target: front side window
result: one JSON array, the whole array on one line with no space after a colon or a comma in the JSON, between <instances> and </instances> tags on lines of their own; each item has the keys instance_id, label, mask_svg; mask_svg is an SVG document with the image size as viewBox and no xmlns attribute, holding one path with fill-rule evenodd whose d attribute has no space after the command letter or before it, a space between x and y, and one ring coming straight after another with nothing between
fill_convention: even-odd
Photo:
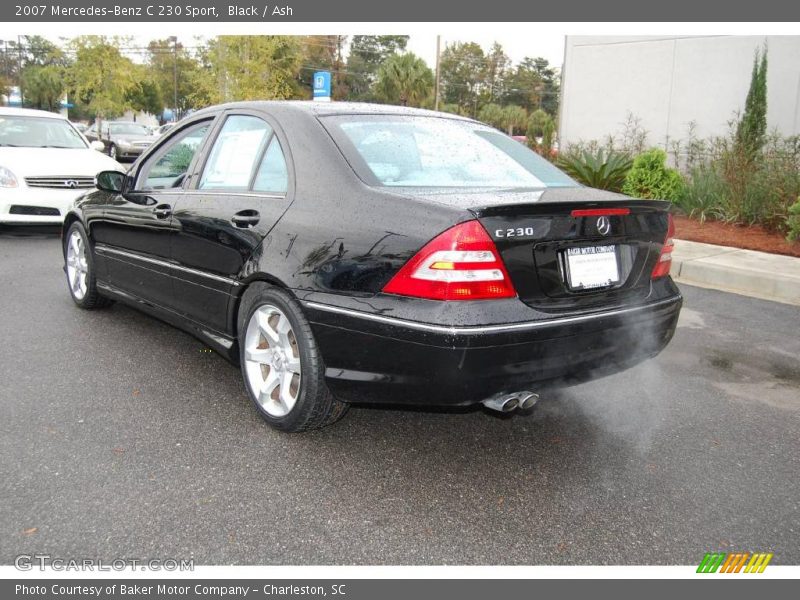
<instances>
[{"instance_id":1,"label":"front side window","mask_svg":"<svg viewBox=\"0 0 800 600\"><path fill-rule=\"evenodd\" d=\"M544 159L496 130L474 122L448 118L386 115L339 115L321 118L322 122L331 133L350 162L364 181L383 186L462 188L542 188L550 186L576 186L575 182Z\"/></svg>"},{"instance_id":2,"label":"front side window","mask_svg":"<svg viewBox=\"0 0 800 600\"><path fill-rule=\"evenodd\" d=\"M76 149L85 149L87 146L80 134L68 121L58 118L0 115L0 147L53 148Z\"/></svg>"},{"instance_id":3,"label":"front side window","mask_svg":"<svg viewBox=\"0 0 800 600\"><path fill-rule=\"evenodd\" d=\"M140 183L138 187L144 190L172 189L181 187L190 166L201 144L210 125L210 121L205 121L177 134L144 166L139 179Z\"/></svg>"},{"instance_id":4,"label":"front side window","mask_svg":"<svg viewBox=\"0 0 800 600\"><path fill-rule=\"evenodd\" d=\"M198 187L199 189L236 190L245 191L250 189L255 167L262 156L272 133L272 128L260 118L244 115L234 115L227 118L212 148Z\"/></svg>"}]
</instances>

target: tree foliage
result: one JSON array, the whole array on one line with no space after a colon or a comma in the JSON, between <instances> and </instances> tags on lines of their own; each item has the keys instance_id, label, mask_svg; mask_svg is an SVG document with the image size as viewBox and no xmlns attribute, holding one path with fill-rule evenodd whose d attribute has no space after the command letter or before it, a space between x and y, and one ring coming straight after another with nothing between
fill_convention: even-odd
<instances>
[{"instance_id":1,"label":"tree foliage","mask_svg":"<svg viewBox=\"0 0 800 600\"><path fill-rule=\"evenodd\" d=\"M381 101L408 106L419 106L432 92L434 81L433 73L423 60L412 53L392 55L379 69L375 86L376 95Z\"/></svg>"},{"instance_id":2,"label":"tree foliage","mask_svg":"<svg viewBox=\"0 0 800 600\"><path fill-rule=\"evenodd\" d=\"M762 149L766 141L767 121L767 51L765 47L762 53L756 50L753 65L750 87L746 98L744 111L737 126L736 136L737 142L746 156L752 157Z\"/></svg>"},{"instance_id":3,"label":"tree foliage","mask_svg":"<svg viewBox=\"0 0 800 600\"><path fill-rule=\"evenodd\" d=\"M139 84L137 77L138 72L132 61L120 53L118 39L99 36L82 36L72 40L72 47L75 53L75 59L69 70L70 87L75 97L84 104L89 111L101 118L114 118L132 107L130 97L135 91Z\"/></svg>"},{"instance_id":4,"label":"tree foliage","mask_svg":"<svg viewBox=\"0 0 800 600\"><path fill-rule=\"evenodd\" d=\"M212 104L231 101L285 99L293 97L296 91L296 74L301 61L299 42L295 36L244 36L219 36L209 42L206 54L208 82L204 91L207 101Z\"/></svg>"},{"instance_id":5,"label":"tree foliage","mask_svg":"<svg viewBox=\"0 0 800 600\"><path fill-rule=\"evenodd\" d=\"M65 69L59 65L49 64L44 66L31 65L26 67L23 72L23 85L25 97L25 103L33 108L50 111L58 111L66 90Z\"/></svg>"},{"instance_id":6,"label":"tree foliage","mask_svg":"<svg viewBox=\"0 0 800 600\"><path fill-rule=\"evenodd\" d=\"M357 101L374 99L374 95L372 89L377 79L377 74L381 65L394 55L405 51L409 36L405 35L355 35L352 39L346 65L347 69L346 83L349 94L348 99Z\"/></svg>"}]
</instances>

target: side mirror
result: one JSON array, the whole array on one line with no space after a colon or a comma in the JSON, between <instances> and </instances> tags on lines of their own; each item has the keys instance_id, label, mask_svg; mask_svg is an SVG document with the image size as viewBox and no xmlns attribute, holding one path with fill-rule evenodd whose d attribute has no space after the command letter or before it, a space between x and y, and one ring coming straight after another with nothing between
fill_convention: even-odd
<instances>
[{"instance_id":1,"label":"side mirror","mask_svg":"<svg viewBox=\"0 0 800 600\"><path fill-rule=\"evenodd\" d=\"M105 148L104 144L99 140L95 140L90 143L91 150L92 149L99 152L104 152Z\"/></svg>"},{"instance_id":2,"label":"side mirror","mask_svg":"<svg viewBox=\"0 0 800 600\"><path fill-rule=\"evenodd\" d=\"M96 180L96 186L99 190L114 193L121 193L123 192L126 175L121 172L113 170L108 170L97 173Z\"/></svg>"}]
</instances>

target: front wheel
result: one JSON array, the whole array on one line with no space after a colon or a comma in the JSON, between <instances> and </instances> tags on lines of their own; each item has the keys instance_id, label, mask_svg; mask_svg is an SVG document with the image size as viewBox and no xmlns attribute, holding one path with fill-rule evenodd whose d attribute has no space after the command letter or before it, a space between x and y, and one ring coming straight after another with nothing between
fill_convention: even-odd
<instances>
[{"instance_id":1,"label":"front wheel","mask_svg":"<svg viewBox=\"0 0 800 600\"><path fill-rule=\"evenodd\" d=\"M115 160L117 159L117 155L118 155L116 146L112 143L109 147L108 153L109 157Z\"/></svg>"},{"instance_id":2,"label":"front wheel","mask_svg":"<svg viewBox=\"0 0 800 600\"><path fill-rule=\"evenodd\" d=\"M323 427L337 421L347 411L347 404L334 399L324 382L324 366L310 326L297 301L287 291L262 283L253 283L242 298L238 324L241 368L248 392L261 416L273 427L288 432L298 432Z\"/></svg>"},{"instance_id":3,"label":"front wheel","mask_svg":"<svg viewBox=\"0 0 800 600\"><path fill-rule=\"evenodd\" d=\"M65 271L70 294L74 302L80 307L86 309L100 308L109 304L110 300L100 295L97 289L94 268L94 262L85 230L80 222L75 221L69 228L65 237Z\"/></svg>"}]
</instances>

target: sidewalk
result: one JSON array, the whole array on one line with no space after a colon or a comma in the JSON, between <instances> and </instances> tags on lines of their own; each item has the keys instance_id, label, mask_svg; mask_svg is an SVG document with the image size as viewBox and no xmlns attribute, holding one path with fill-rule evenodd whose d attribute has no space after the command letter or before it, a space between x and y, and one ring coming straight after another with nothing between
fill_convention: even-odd
<instances>
[{"instance_id":1,"label":"sidewalk","mask_svg":"<svg viewBox=\"0 0 800 600\"><path fill-rule=\"evenodd\" d=\"M777 255L754 251L681 240L675 240L675 248L673 252L671 273L676 282L725 291L800 306L800 258Z\"/></svg>"}]
</instances>

